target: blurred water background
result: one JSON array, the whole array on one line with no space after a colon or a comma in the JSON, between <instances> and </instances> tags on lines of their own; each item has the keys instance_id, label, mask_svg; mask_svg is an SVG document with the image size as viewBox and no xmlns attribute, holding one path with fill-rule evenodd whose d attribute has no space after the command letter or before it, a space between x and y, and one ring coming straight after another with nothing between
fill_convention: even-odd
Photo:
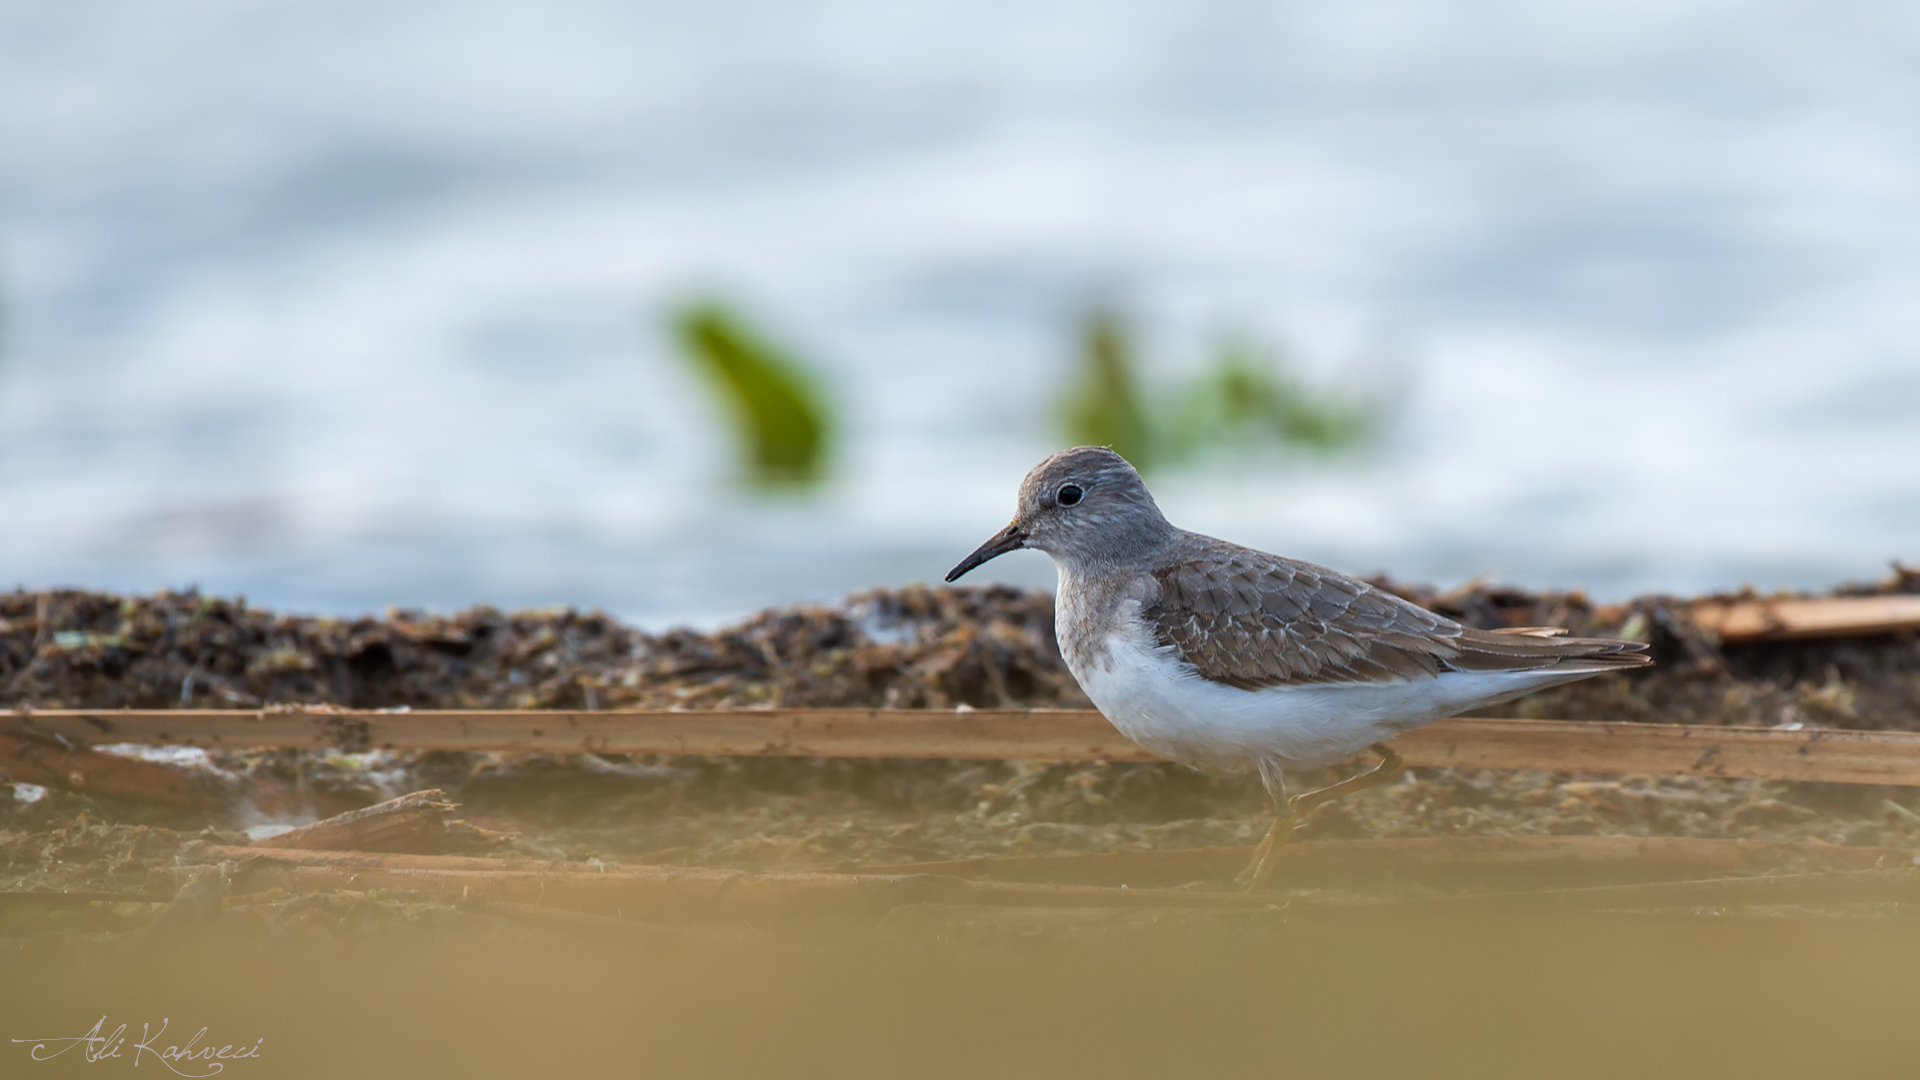
<instances>
[{"instance_id":1,"label":"blurred water background","mask_svg":"<svg viewBox=\"0 0 1920 1080\"><path fill-rule=\"evenodd\" d=\"M1023 471L1054 447L1079 312L1103 302L1131 318L1145 379L1199 371L1227 335L1274 343L1306 377L1385 388L1388 413L1375 439L1344 456L1273 449L1165 469L1150 479L1176 523L1350 570L1450 583L1484 573L1529 586L1585 586L1596 594L1815 586L1878 575L1920 547L1920 8L1895 2L1347 3L599 3L5 0L0 23L0 585L203 589L302 612L575 603L656 625L717 622L769 604L834 598L860 586L933 580L1005 521ZM813 369L839 424L820 488L771 493L740 483L727 428L673 341L677 305L724 296ZM975 575L1050 586L1045 557L1023 553Z\"/></svg>"}]
</instances>

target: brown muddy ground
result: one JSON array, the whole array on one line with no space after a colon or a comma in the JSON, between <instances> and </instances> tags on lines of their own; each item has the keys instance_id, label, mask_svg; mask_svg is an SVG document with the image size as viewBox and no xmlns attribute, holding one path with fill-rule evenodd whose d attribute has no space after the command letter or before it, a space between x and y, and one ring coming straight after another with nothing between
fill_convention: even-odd
<instances>
[{"instance_id":1,"label":"brown muddy ground","mask_svg":"<svg viewBox=\"0 0 1920 1080\"><path fill-rule=\"evenodd\" d=\"M0 594L0 707L256 707L284 703L419 707L1086 706L1053 643L1051 597L1004 588L908 589L859 593L838 606L772 610L715 633L644 633L598 613L473 609L448 616L401 610L355 620L283 616L192 592L123 597L74 591ZM269 776L368 801L428 786L449 790L472 820L516 834L508 854L799 870L987 855L1250 844L1267 824L1266 799L1250 776L1169 765L282 752L213 755L206 768ZM1580 719L1909 729L1920 727L1920 644L1910 635L1723 647L1685 622L1667 597L1596 606L1577 593L1530 593L1494 586L1447 594L1380 581L1404 596L1476 625L1565 625L1577 633L1646 639L1658 664L1648 671L1599 677L1523 699L1494 714ZM1908 789L1661 778L1419 770L1393 785L1327 807L1300 835L1313 839L1484 834L1708 835L1920 848L1920 797ZM0 869L10 888L123 888L203 829L235 836L260 818L209 819L49 789L36 800L0 799ZM1920 591L1920 575L1903 570L1886 582L1844 592Z\"/></svg>"},{"instance_id":2,"label":"brown muddy ground","mask_svg":"<svg viewBox=\"0 0 1920 1080\"><path fill-rule=\"evenodd\" d=\"M217 820L110 799L0 788L0 1075L60 1077L166 1064L138 1040L163 1048L204 1040L259 1052L224 1064L228 1077L782 1076L895 1077L1431 1076L1435 1077L1896 1076L1910 1063L1920 928L1903 904L1313 920L1279 907L1258 910L897 907L877 924L809 914L690 929L578 916L408 891L223 891L197 849L270 824L244 814ZM836 607L769 611L721 632L645 634L593 612L397 612L356 620L292 618L197 594L120 597L78 592L0 594L0 706L258 707L282 703L436 707L1085 705L1053 646L1050 597L996 588L863 593ZM817 869L991 855L1248 844L1267 825L1264 797L1250 777L1167 765L263 752L213 755L195 767L273 777L366 802L426 786L447 789L470 820L514 834L498 854L729 867ZM1920 728L1920 647L1912 636L1724 648L1689 628L1662 597L1598 608L1576 594L1404 589L1404 594L1482 626L1556 624L1648 640L1657 668L1591 680L1514 704L1508 713L1560 718ZM1739 837L1920 849L1920 792L1894 788L1425 769L1322 811L1302 838L1565 834ZM1448 887L1408 877L1378 895L1452 895ZM121 1044L76 1042L95 1024L129 1026ZM1275 902L1327 896L1289 883L1282 869ZM1911 573L1871 589L1920 591ZM209 1062L175 1060L187 1075L210 1075Z\"/></svg>"}]
</instances>

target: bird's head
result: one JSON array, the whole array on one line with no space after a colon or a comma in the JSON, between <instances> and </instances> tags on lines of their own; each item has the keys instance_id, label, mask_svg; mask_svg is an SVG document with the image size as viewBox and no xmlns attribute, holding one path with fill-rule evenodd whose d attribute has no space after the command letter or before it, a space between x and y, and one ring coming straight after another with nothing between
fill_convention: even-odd
<instances>
[{"instance_id":1,"label":"bird's head","mask_svg":"<svg viewBox=\"0 0 1920 1080\"><path fill-rule=\"evenodd\" d=\"M945 578L949 583L996 556L1026 547L1046 552L1057 561L1076 565L1091 562L1121 562L1151 553L1168 543L1176 532L1161 513L1137 471L1121 455L1102 447L1079 447L1054 454L1033 468L1022 482L1014 521L957 565Z\"/></svg>"}]
</instances>

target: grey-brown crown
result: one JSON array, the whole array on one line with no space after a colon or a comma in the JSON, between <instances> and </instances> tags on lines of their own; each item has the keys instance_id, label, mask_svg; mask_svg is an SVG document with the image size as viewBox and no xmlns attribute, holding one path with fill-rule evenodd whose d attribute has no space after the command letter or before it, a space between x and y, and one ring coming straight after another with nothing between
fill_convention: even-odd
<instances>
[{"instance_id":1,"label":"grey-brown crown","mask_svg":"<svg viewBox=\"0 0 1920 1080\"><path fill-rule=\"evenodd\" d=\"M1026 545L1075 562L1123 563L1136 561L1164 549L1179 534L1161 512L1136 470L1120 455L1105 447L1077 447L1051 455L1031 470L1021 485L1015 522L1025 533Z\"/></svg>"},{"instance_id":2,"label":"grey-brown crown","mask_svg":"<svg viewBox=\"0 0 1920 1080\"><path fill-rule=\"evenodd\" d=\"M1031 470L1021 484L1014 521L954 568L945 578L949 583L981 564L1008 551L1026 547L1043 550L1063 564L1074 566L1139 567L1172 544L1181 534L1165 519L1136 471L1123 457L1103 447L1079 447L1053 454Z\"/></svg>"}]
</instances>

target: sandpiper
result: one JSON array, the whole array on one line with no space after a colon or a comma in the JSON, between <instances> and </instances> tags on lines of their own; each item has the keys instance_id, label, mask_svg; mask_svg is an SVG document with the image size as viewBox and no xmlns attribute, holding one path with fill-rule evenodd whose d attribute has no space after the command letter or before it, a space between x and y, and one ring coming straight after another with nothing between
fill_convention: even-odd
<instances>
[{"instance_id":1,"label":"sandpiper","mask_svg":"<svg viewBox=\"0 0 1920 1080\"><path fill-rule=\"evenodd\" d=\"M1124 735L1152 752L1195 766L1254 765L1275 805L1276 818L1241 879L1250 891L1262 888L1298 819L1332 799L1391 780L1404 766L1386 740L1405 730L1554 685L1651 663L1638 642L1564 637L1562 629L1533 627L1488 631L1470 628L1339 572L1183 530L1167 522L1133 466L1108 448L1079 447L1047 457L1024 478L1013 522L958 564L945 578L950 582L1000 554L1027 547L1047 552L1057 567L1056 631L1063 657L1090 700ZM1329 787L1288 797L1282 771L1338 763L1369 747L1383 759L1375 769Z\"/></svg>"}]
</instances>

